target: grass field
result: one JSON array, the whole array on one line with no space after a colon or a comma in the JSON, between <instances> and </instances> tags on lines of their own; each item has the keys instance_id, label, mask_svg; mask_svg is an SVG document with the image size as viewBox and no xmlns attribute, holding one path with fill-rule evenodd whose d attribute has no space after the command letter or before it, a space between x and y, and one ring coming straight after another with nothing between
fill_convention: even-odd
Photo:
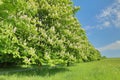
<instances>
[{"instance_id":1,"label":"grass field","mask_svg":"<svg viewBox=\"0 0 120 80\"><path fill-rule=\"evenodd\" d=\"M120 58L112 58L110 59L103 59L105 60L91 62L83 63L76 64L72 66L68 67L63 67L65 68L61 67L56 68L52 69L54 68L45 68L41 69L35 68L34 69L32 68L28 70L29 69L17 68L1 69L0 70L0 80L120 80Z\"/></svg>"}]
</instances>

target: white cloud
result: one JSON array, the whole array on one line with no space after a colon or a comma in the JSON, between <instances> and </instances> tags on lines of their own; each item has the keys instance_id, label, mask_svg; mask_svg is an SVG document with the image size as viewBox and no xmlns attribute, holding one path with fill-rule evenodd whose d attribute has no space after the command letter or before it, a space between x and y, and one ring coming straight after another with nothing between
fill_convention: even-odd
<instances>
[{"instance_id":1,"label":"white cloud","mask_svg":"<svg viewBox=\"0 0 120 80\"><path fill-rule=\"evenodd\" d=\"M84 26L85 30L89 31L95 29L101 29L101 30L105 28L114 27L120 29L120 0L114 0L114 2L109 6L102 10L101 13L96 16L97 20L96 19L97 23L96 21L97 25L90 25Z\"/></svg>"},{"instance_id":2,"label":"white cloud","mask_svg":"<svg viewBox=\"0 0 120 80\"><path fill-rule=\"evenodd\" d=\"M103 51L116 50L120 50L120 40L118 41L117 41L108 45L104 46L105 47L98 48L98 50Z\"/></svg>"},{"instance_id":3,"label":"white cloud","mask_svg":"<svg viewBox=\"0 0 120 80\"><path fill-rule=\"evenodd\" d=\"M103 28L110 26L115 26L116 28L120 28L120 0L115 0L115 2L110 6L109 6L105 9L98 15L97 14L97 19L101 22L97 23L101 25L100 26Z\"/></svg>"},{"instance_id":4,"label":"white cloud","mask_svg":"<svg viewBox=\"0 0 120 80\"><path fill-rule=\"evenodd\" d=\"M84 26L85 31L86 30L90 30L95 28L97 27L91 26L87 25L89 26Z\"/></svg>"},{"instance_id":5,"label":"white cloud","mask_svg":"<svg viewBox=\"0 0 120 80\"><path fill-rule=\"evenodd\" d=\"M105 21L103 24L103 26L107 26L106 27L110 26L110 22L109 21Z\"/></svg>"},{"instance_id":6,"label":"white cloud","mask_svg":"<svg viewBox=\"0 0 120 80\"><path fill-rule=\"evenodd\" d=\"M115 0L119 3L120 3L120 0Z\"/></svg>"}]
</instances>

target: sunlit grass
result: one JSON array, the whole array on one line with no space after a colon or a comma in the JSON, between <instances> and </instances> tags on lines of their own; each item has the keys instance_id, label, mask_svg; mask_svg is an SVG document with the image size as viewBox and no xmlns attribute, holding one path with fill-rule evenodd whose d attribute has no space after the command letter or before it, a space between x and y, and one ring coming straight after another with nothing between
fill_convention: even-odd
<instances>
[{"instance_id":1,"label":"sunlit grass","mask_svg":"<svg viewBox=\"0 0 120 80\"><path fill-rule=\"evenodd\" d=\"M0 75L0 80L120 80L120 58L115 58L117 59L103 59L105 60L91 62L83 63L76 64L72 66L68 67L60 68L62 67L54 68L55 69L49 68L37 69L37 68L20 72L10 72L3 74ZM0 73L3 72L2 68L1 70L0 68ZM12 69L9 70L12 71ZM13 69L14 71L14 68Z\"/></svg>"}]
</instances>

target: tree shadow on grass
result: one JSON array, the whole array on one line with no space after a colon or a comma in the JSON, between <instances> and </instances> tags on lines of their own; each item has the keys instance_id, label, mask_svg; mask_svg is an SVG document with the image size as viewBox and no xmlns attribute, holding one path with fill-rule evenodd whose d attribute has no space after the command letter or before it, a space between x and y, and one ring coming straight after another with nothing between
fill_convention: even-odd
<instances>
[{"instance_id":1,"label":"tree shadow on grass","mask_svg":"<svg viewBox=\"0 0 120 80\"><path fill-rule=\"evenodd\" d=\"M15 75L18 76L44 76L42 77L47 76L52 76L58 73L62 73L68 71L69 71L69 69L65 67L52 67L44 66L40 68L39 67L25 68L20 67L18 68L13 68L15 67L8 69L7 69L4 71L3 72L4 69L1 70L0 68L0 72L1 74L0 75L7 76ZM1 73L2 72L4 73Z\"/></svg>"}]
</instances>

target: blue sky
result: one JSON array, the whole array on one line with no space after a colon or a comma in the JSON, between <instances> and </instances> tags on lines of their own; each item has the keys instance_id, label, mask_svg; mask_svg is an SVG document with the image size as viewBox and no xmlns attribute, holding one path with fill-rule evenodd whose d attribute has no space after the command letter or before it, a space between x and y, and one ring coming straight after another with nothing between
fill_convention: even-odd
<instances>
[{"instance_id":1,"label":"blue sky","mask_svg":"<svg viewBox=\"0 0 120 80\"><path fill-rule=\"evenodd\" d=\"M82 26L86 31L89 41L99 50L100 50L101 54L108 57L120 57L120 0L73 0L74 4L74 5L79 6L80 6L80 11L78 11L76 15Z\"/></svg>"}]
</instances>

